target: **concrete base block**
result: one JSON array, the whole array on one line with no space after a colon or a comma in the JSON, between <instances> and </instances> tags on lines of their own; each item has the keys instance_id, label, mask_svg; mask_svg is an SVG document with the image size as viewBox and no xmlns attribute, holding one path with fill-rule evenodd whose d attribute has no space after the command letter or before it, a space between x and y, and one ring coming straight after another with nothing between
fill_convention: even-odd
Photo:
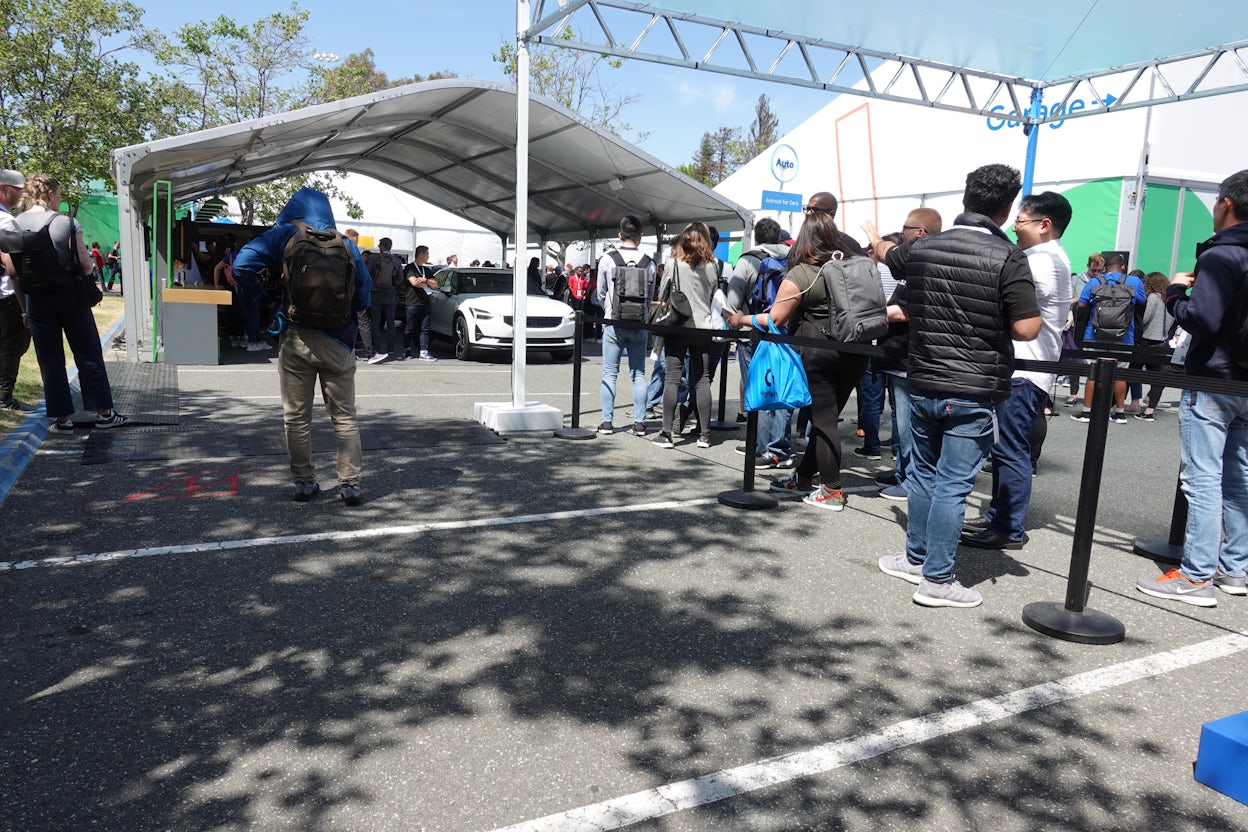
<instances>
[{"instance_id":1,"label":"concrete base block","mask_svg":"<svg viewBox=\"0 0 1248 832\"><path fill-rule=\"evenodd\" d=\"M510 402L474 403L473 418L498 434L519 433L552 432L563 427L564 413L557 408L537 402L526 402L523 407L517 408Z\"/></svg>"},{"instance_id":2,"label":"concrete base block","mask_svg":"<svg viewBox=\"0 0 1248 832\"><path fill-rule=\"evenodd\" d=\"M1244 804L1248 804L1248 711L1204 724L1202 728L1194 774L1196 780Z\"/></svg>"}]
</instances>

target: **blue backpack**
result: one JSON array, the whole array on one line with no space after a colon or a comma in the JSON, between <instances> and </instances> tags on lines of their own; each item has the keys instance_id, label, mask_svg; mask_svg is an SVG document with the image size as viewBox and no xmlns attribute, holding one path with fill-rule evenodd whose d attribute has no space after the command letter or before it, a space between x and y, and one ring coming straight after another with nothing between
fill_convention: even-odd
<instances>
[{"instance_id":1,"label":"blue backpack","mask_svg":"<svg viewBox=\"0 0 1248 832\"><path fill-rule=\"evenodd\" d=\"M759 273L754 285L748 304L750 314L761 314L767 312L774 303L781 283L787 271L787 258L778 258L768 255L761 259L759 266Z\"/></svg>"}]
</instances>

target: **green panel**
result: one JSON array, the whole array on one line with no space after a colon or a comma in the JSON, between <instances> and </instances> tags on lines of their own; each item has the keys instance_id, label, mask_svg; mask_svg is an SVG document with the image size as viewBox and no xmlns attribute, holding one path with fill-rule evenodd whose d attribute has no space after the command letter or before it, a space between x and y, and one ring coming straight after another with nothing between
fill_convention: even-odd
<instances>
[{"instance_id":1,"label":"green panel","mask_svg":"<svg viewBox=\"0 0 1248 832\"><path fill-rule=\"evenodd\" d=\"M111 247L112 243L120 239L117 198L111 195L92 195L84 198L78 207L76 217L84 228L84 239L89 248L92 241L100 241L102 249Z\"/></svg>"},{"instance_id":2,"label":"green panel","mask_svg":"<svg viewBox=\"0 0 1248 832\"><path fill-rule=\"evenodd\" d=\"M1116 248L1122 187L1122 178L1112 178L1085 183L1060 192L1071 204L1073 213L1071 223L1063 235L1061 241L1075 271L1082 271L1090 254Z\"/></svg>"},{"instance_id":3,"label":"green panel","mask_svg":"<svg viewBox=\"0 0 1248 832\"><path fill-rule=\"evenodd\" d=\"M1131 267L1142 269L1146 272L1158 271L1168 273L1172 254L1178 204L1179 189L1175 186L1148 184L1143 218L1141 223L1139 253Z\"/></svg>"},{"instance_id":4,"label":"green panel","mask_svg":"<svg viewBox=\"0 0 1248 832\"><path fill-rule=\"evenodd\" d=\"M1191 271L1195 264L1195 245L1213 235L1213 221L1211 212L1200 200L1196 193L1188 189L1185 195L1181 234L1179 243L1176 271ZM1159 270L1165 272L1164 268Z\"/></svg>"}]
</instances>

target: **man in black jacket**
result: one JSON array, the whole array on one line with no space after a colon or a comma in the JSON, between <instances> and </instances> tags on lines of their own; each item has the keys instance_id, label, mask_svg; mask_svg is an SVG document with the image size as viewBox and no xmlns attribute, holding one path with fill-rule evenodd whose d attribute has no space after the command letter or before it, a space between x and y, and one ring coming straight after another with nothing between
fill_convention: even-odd
<instances>
[{"instance_id":1,"label":"man in black jacket","mask_svg":"<svg viewBox=\"0 0 1248 832\"><path fill-rule=\"evenodd\" d=\"M1188 501L1188 517L1181 565L1156 578L1140 578L1136 587L1147 595L1207 607L1216 606L1215 588L1231 595L1246 596L1245 570L1248 565L1248 463L1244 460L1248 441L1248 398L1235 395L1184 390L1180 403L1181 486ZM1242 336L1248 304L1248 170L1242 170L1222 182L1213 209L1214 237L1199 246L1195 272L1175 274L1166 296L1166 306L1193 340L1183 367L1188 375L1248 382L1248 371L1233 345Z\"/></svg>"},{"instance_id":2,"label":"man in black jacket","mask_svg":"<svg viewBox=\"0 0 1248 832\"><path fill-rule=\"evenodd\" d=\"M881 557L880 570L918 585L913 600L924 606L973 607L983 603L980 592L962 586L954 577L955 556L969 492L993 444L995 405L1009 397L1013 370L1013 340L1030 341L1040 333L1041 319L1027 258L1001 231L1020 188L1018 170L994 163L969 173L963 199L964 211L949 230L886 249L882 241L875 249L895 275L905 275L910 337L908 376L912 391L912 458L907 478L909 513L905 554Z\"/></svg>"}]
</instances>

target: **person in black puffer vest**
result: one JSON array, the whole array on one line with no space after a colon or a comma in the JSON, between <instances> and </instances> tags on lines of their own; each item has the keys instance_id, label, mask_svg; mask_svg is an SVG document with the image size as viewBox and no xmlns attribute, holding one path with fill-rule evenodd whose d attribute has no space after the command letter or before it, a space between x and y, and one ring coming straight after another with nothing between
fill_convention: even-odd
<instances>
[{"instance_id":1,"label":"person in black puffer vest","mask_svg":"<svg viewBox=\"0 0 1248 832\"><path fill-rule=\"evenodd\" d=\"M1010 395L1014 340L1031 341L1040 333L1041 319L1030 269L1023 252L1000 230L1021 187L1018 170L994 163L969 173L963 198L964 211L949 230L895 246L882 241L874 249L895 275L905 275L910 337L908 376L912 392L912 459L907 473L909 513L905 554L881 557L880 570L918 585L914 601L925 606L974 607L983 602L980 592L962 586L954 577L955 557L968 495L993 443L994 407Z\"/></svg>"}]
</instances>

